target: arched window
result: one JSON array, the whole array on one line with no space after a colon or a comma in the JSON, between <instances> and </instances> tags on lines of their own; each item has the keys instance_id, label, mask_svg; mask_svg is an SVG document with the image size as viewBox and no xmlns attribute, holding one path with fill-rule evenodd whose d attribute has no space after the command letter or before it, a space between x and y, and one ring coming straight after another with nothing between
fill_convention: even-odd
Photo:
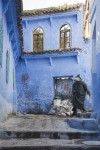
<instances>
[{"instance_id":1,"label":"arched window","mask_svg":"<svg viewBox=\"0 0 100 150\"><path fill-rule=\"evenodd\" d=\"M9 53L7 49L6 56L6 83L8 83L9 79Z\"/></svg>"},{"instance_id":2,"label":"arched window","mask_svg":"<svg viewBox=\"0 0 100 150\"><path fill-rule=\"evenodd\" d=\"M37 51L38 52L43 51L43 30L39 27L37 28L33 31L33 51Z\"/></svg>"},{"instance_id":3,"label":"arched window","mask_svg":"<svg viewBox=\"0 0 100 150\"><path fill-rule=\"evenodd\" d=\"M66 49L70 47L70 25L66 24L64 25L60 28L60 48L62 49Z\"/></svg>"}]
</instances>

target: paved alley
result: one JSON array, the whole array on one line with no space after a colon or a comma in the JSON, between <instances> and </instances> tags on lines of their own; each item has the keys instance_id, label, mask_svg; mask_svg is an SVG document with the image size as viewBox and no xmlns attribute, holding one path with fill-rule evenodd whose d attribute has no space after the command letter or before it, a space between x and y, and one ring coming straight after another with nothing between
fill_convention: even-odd
<instances>
[{"instance_id":1,"label":"paved alley","mask_svg":"<svg viewBox=\"0 0 100 150\"><path fill-rule=\"evenodd\" d=\"M10 117L1 125L0 130L0 139L1 137L0 144L0 149L15 149L13 150L22 149L33 149L37 150L38 149L45 150L49 149L56 150L60 149L65 150L65 149L72 150L77 148L78 149L86 149L87 146L89 150L92 150L93 148L97 149L100 148L100 144L99 139L100 135L99 134L99 128L97 123L95 119L89 118L68 118L59 116L45 115L33 115L29 114L25 115L21 114L18 114L18 115Z\"/></svg>"}]
</instances>

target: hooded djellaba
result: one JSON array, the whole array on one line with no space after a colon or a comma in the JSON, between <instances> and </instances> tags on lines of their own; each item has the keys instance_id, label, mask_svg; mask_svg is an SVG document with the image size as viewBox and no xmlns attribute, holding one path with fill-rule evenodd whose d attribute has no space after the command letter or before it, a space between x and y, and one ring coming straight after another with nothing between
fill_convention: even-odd
<instances>
[{"instance_id":1,"label":"hooded djellaba","mask_svg":"<svg viewBox=\"0 0 100 150\"><path fill-rule=\"evenodd\" d=\"M83 82L79 74L75 77L72 90L73 96L72 102L73 104L73 110L75 115L78 108L79 109L83 111L85 111L84 104L84 102L86 94L89 94L87 95L91 96L90 92L85 82Z\"/></svg>"}]
</instances>

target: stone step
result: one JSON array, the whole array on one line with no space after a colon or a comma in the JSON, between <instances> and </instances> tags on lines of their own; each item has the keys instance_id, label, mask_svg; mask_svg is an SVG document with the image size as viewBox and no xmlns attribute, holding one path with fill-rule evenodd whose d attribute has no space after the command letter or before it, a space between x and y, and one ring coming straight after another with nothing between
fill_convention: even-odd
<instances>
[{"instance_id":1,"label":"stone step","mask_svg":"<svg viewBox=\"0 0 100 150\"><path fill-rule=\"evenodd\" d=\"M8 119L0 128L0 138L6 139L15 138L21 138L25 139L34 138L41 138L58 139L92 139L97 138L97 140L100 136L100 132L98 126L98 125L95 119L87 118L70 118L54 116L44 115L22 115L20 116L13 116L13 117Z\"/></svg>"},{"instance_id":2,"label":"stone step","mask_svg":"<svg viewBox=\"0 0 100 150\"><path fill-rule=\"evenodd\" d=\"M46 139L31 139L27 140L19 139L11 139L9 140L0 140L0 150L100 150L100 141L90 140L62 140Z\"/></svg>"},{"instance_id":3,"label":"stone step","mask_svg":"<svg viewBox=\"0 0 100 150\"><path fill-rule=\"evenodd\" d=\"M84 118L90 118L92 113L93 112L90 112L86 111L88 112L79 113L78 111L77 116L77 117Z\"/></svg>"},{"instance_id":4,"label":"stone step","mask_svg":"<svg viewBox=\"0 0 100 150\"><path fill-rule=\"evenodd\" d=\"M31 131L33 132L29 131L0 131L0 138L4 139L19 138L27 139L32 138L42 138L57 139L71 139L69 140L74 139L96 139L94 138L98 139L100 138L100 134L99 131L92 131L76 130L71 130L67 131L62 131L64 132L58 131L60 132L56 131Z\"/></svg>"},{"instance_id":5,"label":"stone step","mask_svg":"<svg viewBox=\"0 0 100 150\"><path fill-rule=\"evenodd\" d=\"M91 119L85 118L68 118L70 119L66 119L65 121L67 125L69 125L70 128L78 129L82 130L95 131L99 131L99 127L96 119L90 118Z\"/></svg>"}]
</instances>

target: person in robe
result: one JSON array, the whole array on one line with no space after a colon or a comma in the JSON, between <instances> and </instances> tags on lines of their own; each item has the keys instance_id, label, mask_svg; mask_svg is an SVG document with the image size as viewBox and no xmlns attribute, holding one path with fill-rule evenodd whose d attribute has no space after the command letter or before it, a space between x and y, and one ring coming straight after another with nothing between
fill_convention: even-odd
<instances>
[{"instance_id":1,"label":"person in robe","mask_svg":"<svg viewBox=\"0 0 100 150\"><path fill-rule=\"evenodd\" d=\"M86 112L84 105L85 98L86 94L88 94L90 99L91 94L88 88L86 83L83 81L82 80L82 79L79 74L75 77L72 90L73 98L72 97L73 110L73 115L77 115L77 109L78 109L84 112L85 110Z\"/></svg>"}]
</instances>

